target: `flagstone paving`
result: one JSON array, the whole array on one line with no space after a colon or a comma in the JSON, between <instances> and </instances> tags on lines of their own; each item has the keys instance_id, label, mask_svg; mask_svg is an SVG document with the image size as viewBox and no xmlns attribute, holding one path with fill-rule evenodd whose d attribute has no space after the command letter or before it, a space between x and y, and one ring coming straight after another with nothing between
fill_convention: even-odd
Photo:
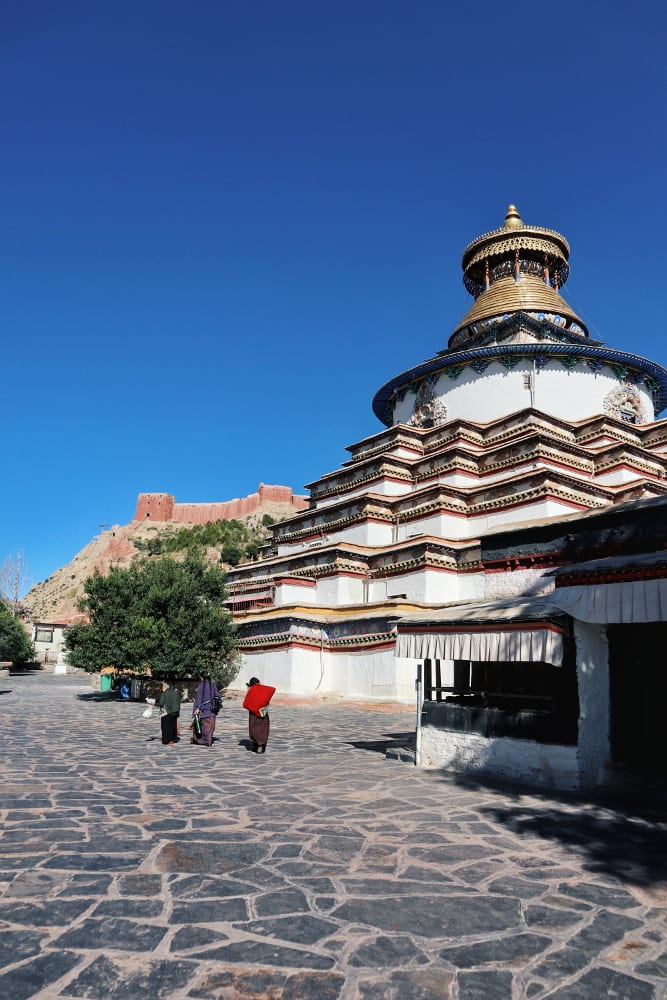
<instances>
[{"instance_id":1,"label":"flagstone paving","mask_svg":"<svg viewBox=\"0 0 667 1000\"><path fill-rule=\"evenodd\" d=\"M0 822L0 996L3 1000L92 998L96 1000L209 1000L504 1000L514 998L664 1000L667 966L666 816L655 804L638 799L631 805L511 788L419 769L383 756L387 744L400 744L414 728L414 713L406 708L276 700L267 754L258 756L247 750L247 717L237 700L225 701L212 749L181 743L164 748L159 740L159 720L142 718L144 705L93 692L88 677L34 674L0 680ZM190 707L183 706L184 731Z\"/></svg>"}]
</instances>

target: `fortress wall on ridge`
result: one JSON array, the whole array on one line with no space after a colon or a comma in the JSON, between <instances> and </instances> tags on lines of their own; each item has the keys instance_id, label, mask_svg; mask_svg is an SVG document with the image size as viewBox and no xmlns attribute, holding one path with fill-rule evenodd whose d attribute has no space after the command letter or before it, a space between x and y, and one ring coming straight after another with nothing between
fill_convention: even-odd
<instances>
[{"instance_id":1,"label":"fortress wall on ridge","mask_svg":"<svg viewBox=\"0 0 667 1000\"><path fill-rule=\"evenodd\" d=\"M222 502L202 503L178 503L170 493L139 493L133 521L151 520L159 522L174 521L186 524L203 524L218 520L227 520L246 516L268 503L288 504L296 511L306 509L308 505L308 497L294 494L290 487L260 484L257 492L244 497Z\"/></svg>"}]
</instances>

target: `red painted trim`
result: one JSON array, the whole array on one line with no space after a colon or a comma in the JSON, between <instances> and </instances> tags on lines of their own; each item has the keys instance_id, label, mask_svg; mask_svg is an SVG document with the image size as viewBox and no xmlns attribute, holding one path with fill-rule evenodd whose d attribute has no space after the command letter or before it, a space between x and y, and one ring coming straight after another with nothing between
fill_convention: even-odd
<instances>
[{"instance_id":1,"label":"red painted trim","mask_svg":"<svg viewBox=\"0 0 667 1000\"><path fill-rule=\"evenodd\" d=\"M314 588L317 586L315 579L310 578L275 577L273 582L276 586L281 585L290 585Z\"/></svg>"}]
</instances>

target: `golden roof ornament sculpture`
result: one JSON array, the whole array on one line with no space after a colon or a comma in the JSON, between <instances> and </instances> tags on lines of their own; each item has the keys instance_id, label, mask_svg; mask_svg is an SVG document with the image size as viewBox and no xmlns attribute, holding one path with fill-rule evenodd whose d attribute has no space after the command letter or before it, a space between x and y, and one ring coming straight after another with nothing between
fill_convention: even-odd
<instances>
[{"instance_id":1,"label":"golden roof ornament sculpture","mask_svg":"<svg viewBox=\"0 0 667 1000\"><path fill-rule=\"evenodd\" d=\"M466 247L462 256L463 282L475 301L449 339L450 349L468 343L488 330L494 319L505 319L512 313L524 311L538 318L545 319L582 337L588 337L586 326L559 293L569 275L569 244L561 234L554 230L525 224L516 206L510 203L501 227L479 236Z\"/></svg>"},{"instance_id":2,"label":"golden roof ornament sculpture","mask_svg":"<svg viewBox=\"0 0 667 1000\"><path fill-rule=\"evenodd\" d=\"M523 228L523 223L515 205L511 204L508 207L504 222L502 227L507 229L512 228Z\"/></svg>"}]
</instances>

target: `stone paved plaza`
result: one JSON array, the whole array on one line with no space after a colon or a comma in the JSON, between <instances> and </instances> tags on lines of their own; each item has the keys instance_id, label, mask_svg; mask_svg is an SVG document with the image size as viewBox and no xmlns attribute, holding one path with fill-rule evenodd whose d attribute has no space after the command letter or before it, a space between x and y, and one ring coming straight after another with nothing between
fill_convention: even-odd
<instances>
[{"instance_id":1,"label":"stone paved plaza","mask_svg":"<svg viewBox=\"0 0 667 1000\"><path fill-rule=\"evenodd\" d=\"M622 805L483 784L385 759L384 750L414 729L414 713L401 707L275 702L268 754L259 757L247 750L247 716L237 700L225 701L213 748L160 745L158 718L142 719L142 705L93 692L88 678L35 674L0 681L2 752L0 887L0 996L3 1000L89 998L104 1000L223 998L231 1000L499 1000L523 998L663 1000L667 978L667 903L664 814L652 800Z\"/></svg>"}]
</instances>

